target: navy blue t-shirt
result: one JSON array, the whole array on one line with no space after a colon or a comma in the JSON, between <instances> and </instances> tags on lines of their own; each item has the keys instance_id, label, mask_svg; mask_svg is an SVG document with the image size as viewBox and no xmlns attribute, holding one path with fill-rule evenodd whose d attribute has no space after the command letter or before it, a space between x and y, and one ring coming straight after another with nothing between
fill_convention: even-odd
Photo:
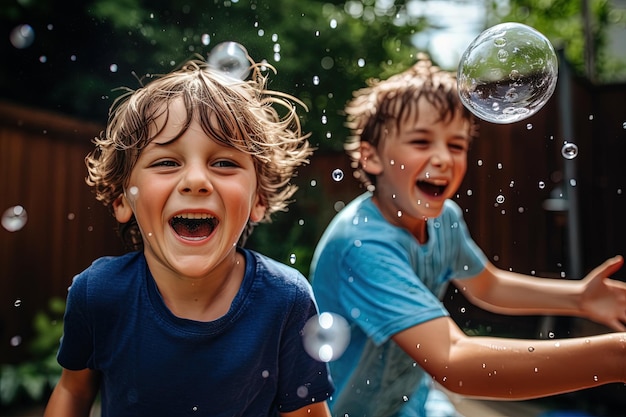
<instances>
[{"instance_id":1,"label":"navy blue t-shirt","mask_svg":"<svg viewBox=\"0 0 626 417\"><path fill-rule=\"evenodd\" d=\"M242 284L227 314L215 321L201 322L178 318L171 313L162 300L142 252L133 252L120 257L99 258L87 269L75 277L69 291L64 322L64 332L57 360L65 369L76 370L88 368L101 372L102 417L145 416L276 416L280 412L288 412L328 398L334 389L325 364L315 361L304 350L301 333L305 323L317 310L309 283L298 271L252 251L240 249L246 260L246 269Z\"/></svg>"}]
</instances>

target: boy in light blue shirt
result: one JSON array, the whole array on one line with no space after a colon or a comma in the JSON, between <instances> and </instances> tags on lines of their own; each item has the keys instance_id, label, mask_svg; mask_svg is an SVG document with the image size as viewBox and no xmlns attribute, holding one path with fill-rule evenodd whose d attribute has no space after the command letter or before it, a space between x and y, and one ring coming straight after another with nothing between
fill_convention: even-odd
<instances>
[{"instance_id":1,"label":"boy in light blue shirt","mask_svg":"<svg viewBox=\"0 0 626 417\"><path fill-rule=\"evenodd\" d=\"M372 417L400 416L427 417L425 405L433 380L451 391L463 395L515 400L534 398L625 380L626 335L604 335L591 338L545 341L466 336L451 318L439 298L452 280L471 302L494 313L517 315L551 314L585 317L624 332L626 319L626 284L606 278L622 266L621 255L608 260L581 280L559 280L528 276L500 269L489 262L470 236L458 205L452 200L466 173L468 148L476 130L476 121L458 99L455 76L434 66L425 57L408 70L356 92L346 111L353 136L346 147L357 168L355 174L369 190L346 206L329 225L315 251L310 274L320 310L338 314L349 320L351 341L343 355L329 364L337 390L330 402L333 416Z\"/></svg>"}]
</instances>

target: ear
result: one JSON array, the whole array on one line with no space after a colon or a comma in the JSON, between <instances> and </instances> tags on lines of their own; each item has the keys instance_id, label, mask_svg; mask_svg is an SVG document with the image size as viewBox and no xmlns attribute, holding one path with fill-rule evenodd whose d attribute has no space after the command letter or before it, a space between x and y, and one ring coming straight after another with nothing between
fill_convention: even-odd
<instances>
[{"instance_id":1,"label":"ear","mask_svg":"<svg viewBox=\"0 0 626 417\"><path fill-rule=\"evenodd\" d=\"M120 223L127 223L132 217L133 213L132 208L129 203L124 194L122 194L114 200L112 204L115 218Z\"/></svg>"},{"instance_id":2,"label":"ear","mask_svg":"<svg viewBox=\"0 0 626 417\"><path fill-rule=\"evenodd\" d=\"M362 141L360 144L360 157L359 162L363 170L367 173L373 175L380 175L383 171L383 166L380 157L376 148L371 143Z\"/></svg>"},{"instance_id":3,"label":"ear","mask_svg":"<svg viewBox=\"0 0 626 417\"><path fill-rule=\"evenodd\" d=\"M262 220L265 215L267 209L266 205L262 202L260 197L257 192L250 214L250 221L257 223Z\"/></svg>"}]
</instances>

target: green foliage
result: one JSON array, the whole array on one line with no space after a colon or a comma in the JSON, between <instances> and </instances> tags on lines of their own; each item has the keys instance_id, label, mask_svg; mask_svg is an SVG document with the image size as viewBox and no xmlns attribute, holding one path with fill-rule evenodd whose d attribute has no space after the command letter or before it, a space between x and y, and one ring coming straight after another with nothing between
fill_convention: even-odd
<instances>
[{"instance_id":1,"label":"green foliage","mask_svg":"<svg viewBox=\"0 0 626 417\"><path fill-rule=\"evenodd\" d=\"M548 37L556 49L563 49L566 58L579 76L586 76L596 81L608 83L613 82L625 76L623 68L625 63L609 56L605 53L608 42L606 32L611 14L611 4L605 0L589 0L589 26L594 65L591 69L592 74L588 74L586 58L585 23L583 1L565 0L510 0L510 11L505 15L497 16L498 21L514 21L523 23L536 29Z\"/></svg>"},{"instance_id":2,"label":"green foliage","mask_svg":"<svg viewBox=\"0 0 626 417\"><path fill-rule=\"evenodd\" d=\"M22 401L39 403L46 399L52 389L57 383L61 373L61 368L55 359L62 333L62 319L65 308L64 300L57 298L52 298L49 303L48 310L37 313L33 321L35 336L28 347L32 359L16 365L2 364L0 368L0 405L7 406Z\"/></svg>"}]
</instances>

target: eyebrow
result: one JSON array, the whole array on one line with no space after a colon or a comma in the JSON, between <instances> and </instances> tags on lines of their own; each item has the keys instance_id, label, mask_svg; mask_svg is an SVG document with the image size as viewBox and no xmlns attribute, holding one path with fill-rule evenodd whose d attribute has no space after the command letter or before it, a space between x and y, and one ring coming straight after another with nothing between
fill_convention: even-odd
<instances>
[{"instance_id":1,"label":"eyebrow","mask_svg":"<svg viewBox=\"0 0 626 417\"><path fill-rule=\"evenodd\" d=\"M425 128L415 128L413 129L403 131L407 134L433 133L433 129ZM469 134L455 134L451 137L458 139L469 140L470 138Z\"/></svg>"}]
</instances>

